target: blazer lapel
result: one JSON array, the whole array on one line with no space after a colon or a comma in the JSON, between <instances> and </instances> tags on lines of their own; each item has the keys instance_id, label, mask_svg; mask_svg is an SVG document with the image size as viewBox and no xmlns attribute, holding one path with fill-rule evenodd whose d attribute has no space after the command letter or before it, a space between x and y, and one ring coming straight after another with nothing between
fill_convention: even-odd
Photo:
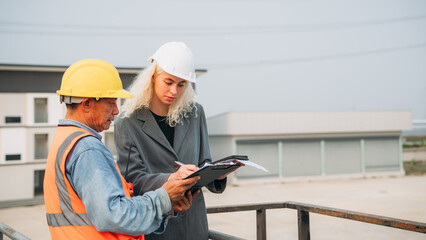
<instances>
[{"instance_id":1,"label":"blazer lapel","mask_svg":"<svg viewBox=\"0 0 426 240\"><path fill-rule=\"evenodd\" d=\"M174 150L169 143L159 127L154 117L151 113L149 109L145 108L143 108L138 110L137 117L139 120L143 122L142 127L142 131L143 131L153 139L171 152L176 156L177 156Z\"/></svg>"},{"instance_id":2,"label":"blazer lapel","mask_svg":"<svg viewBox=\"0 0 426 240\"><path fill-rule=\"evenodd\" d=\"M175 126L175 134L174 138L173 147L176 153L178 153L180 148L181 147L187 132L190 124L190 122L187 118L183 118L179 124Z\"/></svg>"}]
</instances>

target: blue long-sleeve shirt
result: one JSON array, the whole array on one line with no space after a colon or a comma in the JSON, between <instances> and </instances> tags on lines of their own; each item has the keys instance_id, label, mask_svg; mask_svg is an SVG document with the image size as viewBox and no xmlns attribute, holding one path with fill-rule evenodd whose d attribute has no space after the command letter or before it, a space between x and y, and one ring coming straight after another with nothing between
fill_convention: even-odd
<instances>
[{"instance_id":1,"label":"blue long-sleeve shirt","mask_svg":"<svg viewBox=\"0 0 426 240\"><path fill-rule=\"evenodd\" d=\"M66 175L71 185L86 207L87 214L97 230L101 232L108 231L136 236L153 232L163 232L167 223L167 214L171 209L171 203L168 194L164 188L160 188L154 191L148 192L143 195L130 198L126 198L123 189L122 182L111 153L107 147L100 141L102 136L94 130L87 126L79 122L67 119L63 119L59 121L59 126L76 126L85 129L96 137L86 137L80 140L76 145L66 163Z\"/></svg>"}]
</instances>

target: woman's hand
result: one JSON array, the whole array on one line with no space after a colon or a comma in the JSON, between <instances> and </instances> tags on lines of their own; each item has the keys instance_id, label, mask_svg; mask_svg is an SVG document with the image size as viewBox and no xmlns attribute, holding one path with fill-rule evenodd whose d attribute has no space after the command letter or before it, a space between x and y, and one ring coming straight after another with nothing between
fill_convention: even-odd
<instances>
[{"instance_id":1,"label":"woman's hand","mask_svg":"<svg viewBox=\"0 0 426 240\"><path fill-rule=\"evenodd\" d=\"M194 165L190 164L186 165L181 165L177 171L176 173L182 178L184 178L188 176L194 172L195 171L199 169L199 168Z\"/></svg>"},{"instance_id":2,"label":"woman's hand","mask_svg":"<svg viewBox=\"0 0 426 240\"><path fill-rule=\"evenodd\" d=\"M240 166L237 168L236 168L233 170L224 175L220 176L222 177L217 178L217 180L222 180L226 178L227 176L228 175L235 171L240 167L242 166L246 166L244 164L238 161L236 161L234 160L233 162L238 165Z\"/></svg>"},{"instance_id":3,"label":"woman's hand","mask_svg":"<svg viewBox=\"0 0 426 240\"><path fill-rule=\"evenodd\" d=\"M192 200L199 194L200 190L198 190L193 194L191 194L191 191L187 191L186 196L185 196L180 200L176 202L172 205L174 211L178 212L182 212L187 210L191 207L192 203Z\"/></svg>"}]
</instances>

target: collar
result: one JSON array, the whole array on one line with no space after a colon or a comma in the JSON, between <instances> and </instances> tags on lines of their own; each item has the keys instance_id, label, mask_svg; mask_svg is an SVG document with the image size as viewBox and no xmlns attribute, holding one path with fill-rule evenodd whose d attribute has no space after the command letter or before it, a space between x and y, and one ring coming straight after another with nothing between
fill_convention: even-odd
<instances>
[{"instance_id":1,"label":"collar","mask_svg":"<svg viewBox=\"0 0 426 240\"><path fill-rule=\"evenodd\" d=\"M102 135L101 135L93 129L86 125L77 121L69 119L60 119L58 125L59 126L74 126L82 128L86 130L100 140L102 140Z\"/></svg>"}]
</instances>

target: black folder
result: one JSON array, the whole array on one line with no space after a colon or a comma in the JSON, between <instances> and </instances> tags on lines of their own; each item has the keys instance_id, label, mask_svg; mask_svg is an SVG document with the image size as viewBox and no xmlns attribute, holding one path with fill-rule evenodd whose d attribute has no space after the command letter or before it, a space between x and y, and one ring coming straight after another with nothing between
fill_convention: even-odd
<instances>
[{"instance_id":1,"label":"black folder","mask_svg":"<svg viewBox=\"0 0 426 240\"><path fill-rule=\"evenodd\" d=\"M233 163L234 160L249 160L247 156L243 155L233 155L226 157L205 165L185 178L185 179L197 176L200 176L200 178L197 182L191 189L192 193L204 186L208 184L218 178L228 173L241 166L241 164L237 163Z\"/></svg>"}]
</instances>

